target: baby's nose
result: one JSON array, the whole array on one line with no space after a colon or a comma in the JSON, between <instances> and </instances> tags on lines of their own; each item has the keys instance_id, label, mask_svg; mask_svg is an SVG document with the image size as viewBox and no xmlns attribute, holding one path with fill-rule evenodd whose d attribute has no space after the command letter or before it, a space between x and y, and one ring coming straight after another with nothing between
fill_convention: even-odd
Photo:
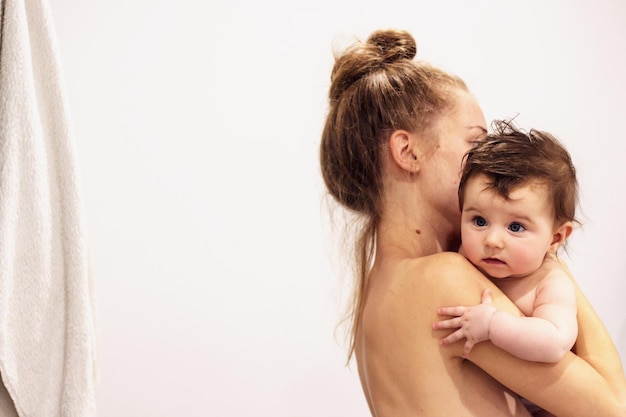
<instances>
[{"instance_id":1,"label":"baby's nose","mask_svg":"<svg viewBox=\"0 0 626 417\"><path fill-rule=\"evenodd\" d=\"M488 231L486 236L485 238L485 242L486 246L494 248L502 249L503 247L504 242L503 237L501 232L495 229L491 229L493 230Z\"/></svg>"}]
</instances>

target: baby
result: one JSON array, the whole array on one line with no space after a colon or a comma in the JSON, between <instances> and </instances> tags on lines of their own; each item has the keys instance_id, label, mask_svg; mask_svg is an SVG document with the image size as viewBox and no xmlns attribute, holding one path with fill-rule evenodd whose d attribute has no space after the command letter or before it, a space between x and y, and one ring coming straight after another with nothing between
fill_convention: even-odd
<instances>
[{"instance_id":1,"label":"baby","mask_svg":"<svg viewBox=\"0 0 626 417\"><path fill-rule=\"evenodd\" d=\"M491 303L490 291L486 290L481 304L469 307L461 306L440 308L437 314L453 317L433 324L434 329L456 329L453 333L441 340L442 345L465 339L464 356L468 355L475 344L486 340L520 358L531 361L557 362L571 349L577 337L576 302L575 288L556 257L558 249L563 245L573 230L578 188L575 171L569 153L555 138L548 133L532 130L528 133L520 131L509 122L496 122L496 134L488 136L467 153L459 189L459 200L462 213L461 223L462 253L517 305L526 317L518 317L496 309ZM549 416L546 411L537 411L536 416Z\"/></svg>"}]
</instances>

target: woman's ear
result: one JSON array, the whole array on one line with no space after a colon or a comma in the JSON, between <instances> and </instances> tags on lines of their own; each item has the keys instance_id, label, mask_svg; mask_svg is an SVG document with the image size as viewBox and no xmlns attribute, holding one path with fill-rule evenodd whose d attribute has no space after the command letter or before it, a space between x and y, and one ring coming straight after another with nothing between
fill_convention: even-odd
<instances>
[{"instance_id":1,"label":"woman's ear","mask_svg":"<svg viewBox=\"0 0 626 417\"><path fill-rule=\"evenodd\" d=\"M559 247L564 244L567 239L571 234L573 230L573 224L570 220L560 225L556 230L553 236L553 239L549 248L550 253L556 253Z\"/></svg>"},{"instance_id":2,"label":"woman's ear","mask_svg":"<svg viewBox=\"0 0 626 417\"><path fill-rule=\"evenodd\" d=\"M415 135L403 130L397 130L392 133L389 140L392 158L397 165L406 171L413 173L418 173L420 169L420 159L417 152L416 141Z\"/></svg>"}]
</instances>

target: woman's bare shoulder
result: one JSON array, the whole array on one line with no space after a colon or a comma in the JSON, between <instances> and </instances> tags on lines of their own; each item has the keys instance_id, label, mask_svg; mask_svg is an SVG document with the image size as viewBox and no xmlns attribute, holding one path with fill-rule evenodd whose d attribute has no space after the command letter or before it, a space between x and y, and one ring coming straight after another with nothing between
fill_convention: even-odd
<instances>
[{"instance_id":1,"label":"woman's bare shoulder","mask_svg":"<svg viewBox=\"0 0 626 417\"><path fill-rule=\"evenodd\" d=\"M474 286L479 283L482 288L489 282L464 256L454 252L444 252L436 254L422 257L409 261L405 273L405 279L411 279L417 277L424 281L434 281L439 287L456 286L466 287L470 285Z\"/></svg>"},{"instance_id":2,"label":"woman's bare shoulder","mask_svg":"<svg viewBox=\"0 0 626 417\"><path fill-rule=\"evenodd\" d=\"M411 276L419 277L421 291L428 291L432 300L440 306L475 305L481 303L481 295L485 289L490 288L492 292L492 302L499 309L514 315L521 315L520 311L509 298L461 254L450 252L446 252L420 258L421 262L416 263L405 271L404 280L410 280Z\"/></svg>"},{"instance_id":3,"label":"woman's bare shoulder","mask_svg":"<svg viewBox=\"0 0 626 417\"><path fill-rule=\"evenodd\" d=\"M470 267L472 266L466 258L462 255L456 252L442 252L435 254L421 257L415 259L434 267L438 267L449 268L447 267L460 268Z\"/></svg>"},{"instance_id":4,"label":"woman's bare shoulder","mask_svg":"<svg viewBox=\"0 0 626 417\"><path fill-rule=\"evenodd\" d=\"M479 271L460 254L451 252L446 252L412 259L407 259L397 264L390 270L386 270L389 285L384 292L386 297L392 296L398 304L403 299L408 300L412 303L427 304L434 303L438 306L450 305L473 304L479 303L482 290L492 285Z\"/></svg>"}]
</instances>

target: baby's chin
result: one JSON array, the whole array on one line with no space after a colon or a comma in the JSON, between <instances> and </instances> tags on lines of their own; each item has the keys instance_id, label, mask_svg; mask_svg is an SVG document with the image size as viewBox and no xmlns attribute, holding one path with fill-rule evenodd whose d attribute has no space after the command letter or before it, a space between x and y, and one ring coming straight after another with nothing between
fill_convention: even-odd
<instances>
[{"instance_id":1,"label":"baby's chin","mask_svg":"<svg viewBox=\"0 0 626 417\"><path fill-rule=\"evenodd\" d=\"M511 272L506 263L502 261L492 259L484 260L484 259L476 264L478 269L485 275L489 278L495 280L501 280L506 279L511 277Z\"/></svg>"}]
</instances>

